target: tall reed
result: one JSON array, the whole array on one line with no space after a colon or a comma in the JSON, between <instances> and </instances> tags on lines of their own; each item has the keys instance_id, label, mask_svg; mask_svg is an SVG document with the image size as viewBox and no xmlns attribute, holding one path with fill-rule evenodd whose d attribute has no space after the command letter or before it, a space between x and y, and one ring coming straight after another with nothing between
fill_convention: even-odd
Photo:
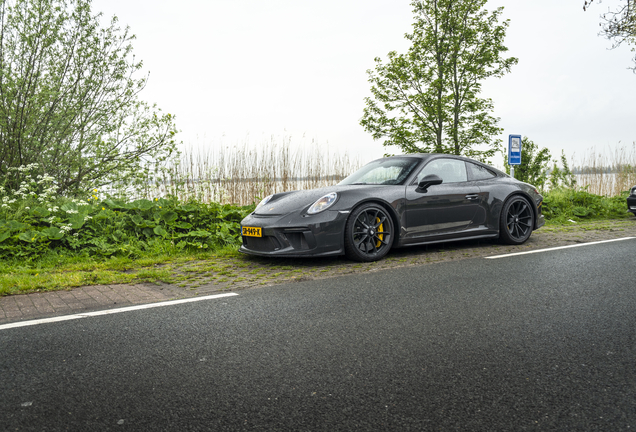
<instances>
[{"instance_id":1,"label":"tall reed","mask_svg":"<svg viewBox=\"0 0 636 432\"><path fill-rule=\"evenodd\" d=\"M205 202L216 202L243 205L251 204L270 194L285 191L316 188L335 184L361 166L357 159L352 159L347 154L331 153L313 140L309 145L293 150L291 138L287 137L278 142L273 138L255 148L247 144L214 148L205 150L189 148L183 150L180 161L170 166L147 193L154 196L173 195L184 201L194 199Z\"/></svg>"},{"instance_id":2,"label":"tall reed","mask_svg":"<svg viewBox=\"0 0 636 432\"><path fill-rule=\"evenodd\" d=\"M331 152L313 139L304 145L293 145L290 137L272 138L256 146L245 142L240 145L220 145L203 148L186 147L182 149L181 157L153 179L149 179L143 188L126 188L125 197L130 198L151 198L172 195L183 201L194 199L204 202L217 202L225 204L249 205L270 194L286 191L308 189L329 186L338 182L361 166L359 158L352 158L346 153ZM590 193L603 196L616 196L636 185L636 142L630 147L623 146L599 151L592 147L578 160L573 157L571 165L577 181L577 188L584 188Z\"/></svg>"},{"instance_id":3,"label":"tall reed","mask_svg":"<svg viewBox=\"0 0 636 432\"><path fill-rule=\"evenodd\" d=\"M630 147L624 146L606 149L599 151L595 148L589 149L578 162L578 166L575 170L579 187L586 188L588 192L598 195L605 196L616 196L636 185L636 142Z\"/></svg>"}]
</instances>

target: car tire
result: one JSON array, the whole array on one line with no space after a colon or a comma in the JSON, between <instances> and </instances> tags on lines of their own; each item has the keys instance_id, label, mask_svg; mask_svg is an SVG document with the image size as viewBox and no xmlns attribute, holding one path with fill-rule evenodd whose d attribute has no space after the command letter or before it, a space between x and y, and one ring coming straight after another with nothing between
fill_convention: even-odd
<instances>
[{"instance_id":1,"label":"car tire","mask_svg":"<svg viewBox=\"0 0 636 432\"><path fill-rule=\"evenodd\" d=\"M368 203L359 206L353 210L348 219L346 224L344 236L345 255L352 260L366 262L374 261L382 259L390 250L393 240L393 222L386 209L377 204L372 203Z\"/></svg>"},{"instance_id":2,"label":"car tire","mask_svg":"<svg viewBox=\"0 0 636 432\"><path fill-rule=\"evenodd\" d=\"M517 245L522 244L528 240L534 228L535 218L533 209L527 199L521 196L513 196L505 202L500 217L500 238L503 243L513 245Z\"/></svg>"}]
</instances>

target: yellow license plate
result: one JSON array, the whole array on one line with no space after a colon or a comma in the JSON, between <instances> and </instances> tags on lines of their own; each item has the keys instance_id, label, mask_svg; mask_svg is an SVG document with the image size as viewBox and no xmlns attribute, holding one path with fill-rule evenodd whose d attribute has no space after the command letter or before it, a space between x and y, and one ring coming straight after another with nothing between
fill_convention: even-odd
<instances>
[{"instance_id":1,"label":"yellow license plate","mask_svg":"<svg viewBox=\"0 0 636 432\"><path fill-rule=\"evenodd\" d=\"M258 227L242 227L242 235L245 236L258 237L262 237L262 228Z\"/></svg>"}]
</instances>

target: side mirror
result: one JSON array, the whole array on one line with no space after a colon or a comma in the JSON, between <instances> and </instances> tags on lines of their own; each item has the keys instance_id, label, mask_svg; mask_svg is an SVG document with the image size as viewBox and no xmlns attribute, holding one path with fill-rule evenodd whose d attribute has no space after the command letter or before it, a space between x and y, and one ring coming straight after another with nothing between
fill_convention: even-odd
<instances>
[{"instance_id":1,"label":"side mirror","mask_svg":"<svg viewBox=\"0 0 636 432\"><path fill-rule=\"evenodd\" d=\"M427 190L430 186L437 185L441 184L444 181L440 177L434 174L431 174L426 176L419 182L417 190L423 192L427 192Z\"/></svg>"}]
</instances>

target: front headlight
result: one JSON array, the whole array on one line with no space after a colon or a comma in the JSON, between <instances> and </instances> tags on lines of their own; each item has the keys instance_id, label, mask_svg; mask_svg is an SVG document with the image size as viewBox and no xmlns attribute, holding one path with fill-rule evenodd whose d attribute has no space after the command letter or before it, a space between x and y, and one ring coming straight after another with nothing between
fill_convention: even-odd
<instances>
[{"instance_id":1,"label":"front headlight","mask_svg":"<svg viewBox=\"0 0 636 432\"><path fill-rule=\"evenodd\" d=\"M336 201L337 197L337 192L332 192L322 197L312 204L307 211L308 214L315 214L323 211L327 209L333 205Z\"/></svg>"},{"instance_id":2,"label":"front headlight","mask_svg":"<svg viewBox=\"0 0 636 432\"><path fill-rule=\"evenodd\" d=\"M261 202L257 205L255 210L266 204L270 201L273 196L274 195L270 195L261 200Z\"/></svg>"},{"instance_id":3,"label":"front headlight","mask_svg":"<svg viewBox=\"0 0 636 432\"><path fill-rule=\"evenodd\" d=\"M631 195L636 196L636 187L631 190Z\"/></svg>"}]
</instances>

